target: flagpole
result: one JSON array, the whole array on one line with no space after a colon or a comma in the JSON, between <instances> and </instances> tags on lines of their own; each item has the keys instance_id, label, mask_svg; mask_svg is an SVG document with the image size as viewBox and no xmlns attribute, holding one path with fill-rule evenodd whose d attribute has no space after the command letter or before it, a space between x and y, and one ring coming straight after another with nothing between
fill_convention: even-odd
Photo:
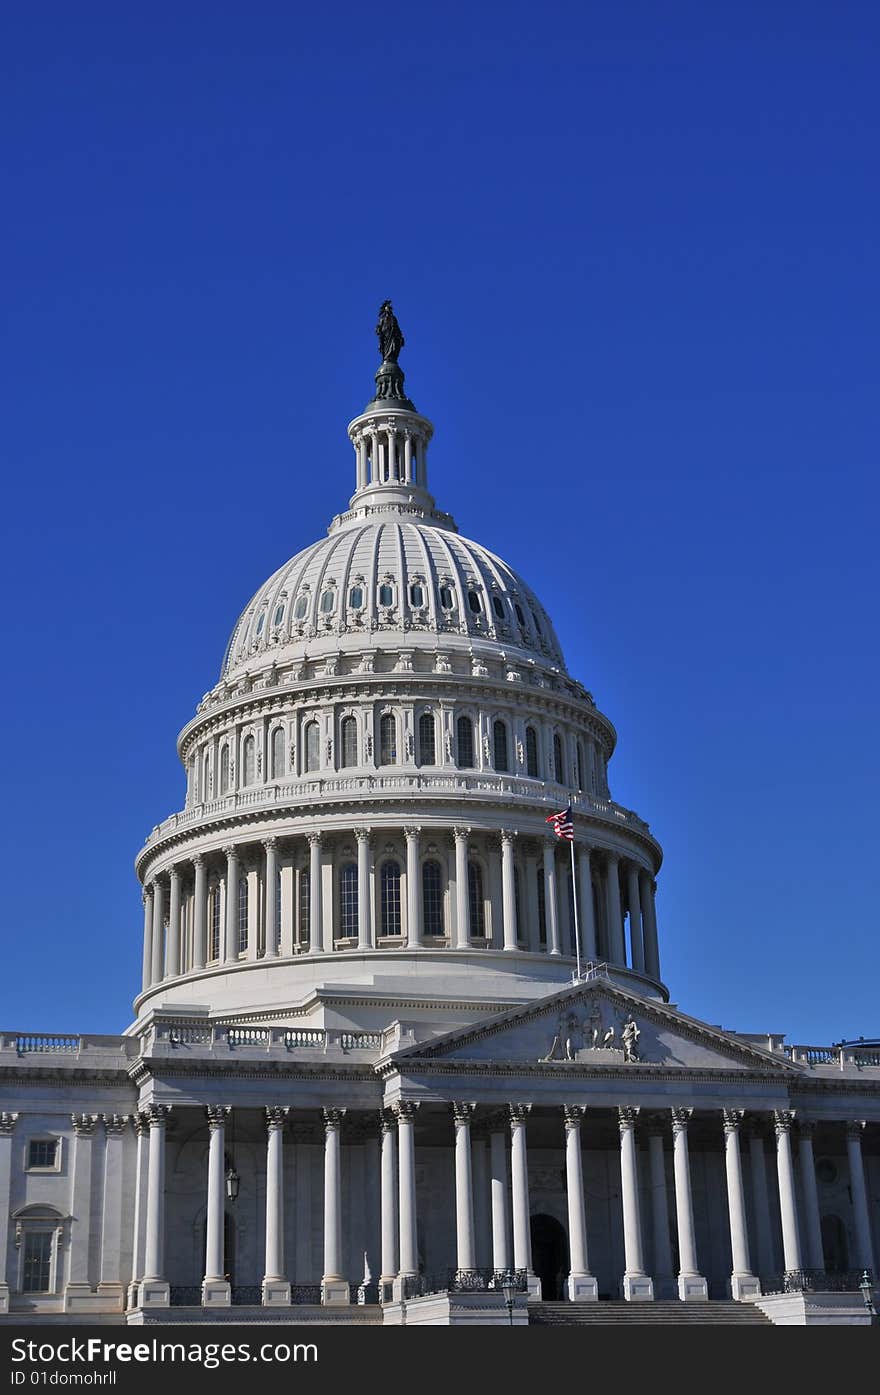
<instances>
[{"instance_id":1,"label":"flagpole","mask_svg":"<svg viewBox=\"0 0 880 1395\"><path fill-rule=\"evenodd\" d=\"M575 870L574 838L572 829L572 838L570 843L574 922L574 929L577 967L577 977L579 981L581 977L580 942L577 889L577 884Z\"/></svg>"}]
</instances>

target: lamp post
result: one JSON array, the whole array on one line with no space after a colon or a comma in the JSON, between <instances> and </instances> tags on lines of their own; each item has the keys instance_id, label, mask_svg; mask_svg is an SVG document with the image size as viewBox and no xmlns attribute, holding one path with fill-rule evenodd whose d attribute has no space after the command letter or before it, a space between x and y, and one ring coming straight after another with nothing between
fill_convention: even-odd
<instances>
[{"instance_id":1,"label":"lamp post","mask_svg":"<svg viewBox=\"0 0 880 1395\"><path fill-rule=\"evenodd\" d=\"M867 1314L872 1325L876 1323L877 1319L876 1309L874 1305L872 1291L873 1285L871 1275L867 1269L862 1272L859 1284L859 1289L861 1293Z\"/></svg>"},{"instance_id":2,"label":"lamp post","mask_svg":"<svg viewBox=\"0 0 880 1395\"><path fill-rule=\"evenodd\" d=\"M504 1275L501 1287L504 1300L508 1311L509 1325L513 1326L513 1311L516 1288L514 1275L507 1270Z\"/></svg>"}]
</instances>

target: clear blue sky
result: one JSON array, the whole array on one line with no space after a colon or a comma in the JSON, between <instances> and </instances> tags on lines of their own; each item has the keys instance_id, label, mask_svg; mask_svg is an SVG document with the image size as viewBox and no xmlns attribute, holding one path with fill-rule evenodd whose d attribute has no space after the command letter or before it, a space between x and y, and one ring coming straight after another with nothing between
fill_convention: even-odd
<instances>
[{"instance_id":1,"label":"clear blue sky","mask_svg":"<svg viewBox=\"0 0 880 1395\"><path fill-rule=\"evenodd\" d=\"M877 693L878 61L880 15L874 3L408 3L125 5L84 2L7 6L0 22L0 123L3 133L3 378L4 827L2 1027L115 1032L127 1024L140 970L142 912L132 859L149 829L183 802L174 738L216 675L230 628L256 586L345 506L355 479L344 425L371 396L377 306L391 296L408 340L402 361L416 405L435 421L431 484L462 527L520 568L554 616L569 663L619 729L611 790L649 821L666 850L658 900L664 976L683 1010L735 1029L781 1031L800 1043L879 1034Z\"/></svg>"}]
</instances>

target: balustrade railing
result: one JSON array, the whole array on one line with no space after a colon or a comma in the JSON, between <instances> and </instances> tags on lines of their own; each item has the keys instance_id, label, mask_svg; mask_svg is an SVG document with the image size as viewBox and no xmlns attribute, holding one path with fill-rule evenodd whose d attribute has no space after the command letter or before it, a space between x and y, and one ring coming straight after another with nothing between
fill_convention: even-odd
<instances>
[{"instance_id":1,"label":"balustrade railing","mask_svg":"<svg viewBox=\"0 0 880 1395\"><path fill-rule=\"evenodd\" d=\"M766 1295L785 1293L812 1292L860 1292L860 1283L866 1271L853 1270L832 1272L816 1269L787 1270L781 1274L761 1276L761 1292ZM868 1281L873 1282L872 1275L868 1272Z\"/></svg>"},{"instance_id":2,"label":"balustrade railing","mask_svg":"<svg viewBox=\"0 0 880 1395\"><path fill-rule=\"evenodd\" d=\"M74 1053L80 1050L82 1039L79 1035L29 1033L18 1033L15 1038L15 1046L19 1055L48 1052L55 1053L59 1052Z\"/></svg>"}]
</instances>

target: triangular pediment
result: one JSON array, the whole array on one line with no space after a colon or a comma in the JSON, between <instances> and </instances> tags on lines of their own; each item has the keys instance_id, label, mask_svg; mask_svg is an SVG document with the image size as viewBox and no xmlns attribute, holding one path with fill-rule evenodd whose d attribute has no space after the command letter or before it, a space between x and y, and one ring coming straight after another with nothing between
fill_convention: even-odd
<instances>
[{"instance_id":1,"label":"triangular pediment","mask_svg":"<svg viewBox=\"0 0 880 1395\"><path fill-rule=\"evenodd\" d=\"M396 1054L395 1061L409 1069L421 1061L494 1063L500 1066L538 1064L554 1069L657 1066L666 1068L772 1070L788 1072L794 1069L788 1060L680 1012L677 1008L624 990L608 981L597 980L558 991L527 1005L502 1012Z\"/></svg>"}]
</instances>

